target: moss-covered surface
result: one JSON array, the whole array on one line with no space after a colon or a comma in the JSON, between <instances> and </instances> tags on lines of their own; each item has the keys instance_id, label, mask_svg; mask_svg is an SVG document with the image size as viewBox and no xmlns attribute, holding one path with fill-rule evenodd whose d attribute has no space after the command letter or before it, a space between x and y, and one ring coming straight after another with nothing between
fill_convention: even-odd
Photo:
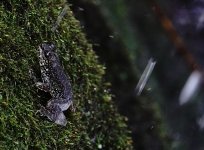
<instances>
[{"instance_id":1,"label":"moss-covered surface","mask_svg":"<svg viewBox=\"0 0 204 150\"><path fill-rule=\"evenodd\" d=\"M82 34L78 23L73 16L70 9L54 34L51 30L52 27L65 4L63 1L57 0L54 1L50 0L45 1L41 0L17 0L9 1L5 0L0 2L0 97L0 149L132 149L130 136L123 117L118 114L111 100L111 96L108 91L109 84L104 82L103 78L104 70L103 66L99 64L90 44L88 44L83 34ZM74 101L76 110L75 113L67 112L68 123L66 127L62 127L52 123L36 114L40 104L44 103L50 98L46 94L37 90L29 76L29 69L32 68L39 74L39 68L36 48L44 41L50 41L56 44L58 53L61 59L63 65L66 71L70 76L72 83L74 95Z\"/></svg>"}]
</instances>

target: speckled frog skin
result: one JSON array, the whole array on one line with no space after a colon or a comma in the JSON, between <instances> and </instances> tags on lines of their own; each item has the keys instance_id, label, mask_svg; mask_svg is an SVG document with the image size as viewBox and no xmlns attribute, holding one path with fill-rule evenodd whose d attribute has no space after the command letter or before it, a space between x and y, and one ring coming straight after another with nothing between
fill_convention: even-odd
<instances>
[{"instance_id":1,"label":"speckled frog skin","mask_svg":"<svg viewBox=\"0 0 204 150\"><path fill-rule=\"evenodd\" d=\"M36 86L40 89L50 93L52 97L48 102L46 106L46 107L41 106L41 108L39 111L41 115L46 116L52 121L59 125L66 126L67 122L66 118L63 112L64 111L68 109L72 104L72 97L73 97L71 85L69 79L65 73L63 68L60 64L59 58L56 52L55 53L55 48L54 44L44 43L39 46L38 51L39 49L39 60L40 68L41 72L42 82L36 82Z\"/></svg>"}]
</instances>

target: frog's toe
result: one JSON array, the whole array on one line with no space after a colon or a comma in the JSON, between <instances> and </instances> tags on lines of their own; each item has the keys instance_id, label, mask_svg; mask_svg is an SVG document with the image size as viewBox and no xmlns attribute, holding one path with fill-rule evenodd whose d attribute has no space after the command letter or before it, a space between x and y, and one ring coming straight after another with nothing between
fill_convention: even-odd
<instances>
[{"instance_id":1,"label":"frog's toe","mask_svg":"<svg viewBox=\"0 0 204 150\"><path fill-rule=\"evenodd\" d=\"M41 108L35 112L36 116L38 114L41 116L45 116L47 110L46 109L44 106L41 106Z\"/></svg>"},{"instance_id":2,"label":"frog's toe","mask_svg":"<svg viewBox=\"0 0 204 150\"><path fill-rule=\"evenodd\" d=\"M57 117L55 121L55 123L63 126L66 126L67 122L66 118L63 112L61 112Z\"/></svg>"},{"instance_id":3,"label":"frog's toe","mask_svg":"<svg viewBox=\"0 0 204 150\"><path fill-rule=\"evenodd\" d=\"M73 103L69 106L71 107L71 112L76 112L76 109Z\"/></svg>"}]
</instances>

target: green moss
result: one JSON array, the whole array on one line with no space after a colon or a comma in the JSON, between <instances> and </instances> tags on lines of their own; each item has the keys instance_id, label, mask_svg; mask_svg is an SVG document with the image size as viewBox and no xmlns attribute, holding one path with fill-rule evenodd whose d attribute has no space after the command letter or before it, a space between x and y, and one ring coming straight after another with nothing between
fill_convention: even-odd
<instances>
[{"instance_id":1,"label":"green moss","mask_svg":"<svg viewBox=\"0 0 204 150\"><path fill-rule=\"evenodd\" d=\"M98 63L96 54L92 51L92 46L88 43L80 29L79 23L73 16L70 9L55 33L50 31L65 3L59 0L52 1L50 0L45 1L37 0L14 0L11 2L5 0L1 2L0 9L0 101L0 149L101 149L131 149L131 139L124 120L117 112L111 100L111 96L108 91L108 84L104 82L103 78L104 72L104 67ZM36 48L44 41L50 41L56 44L58 53L61 59L63 65L66 71L70 76L72 83L74 95L74 101L76 109L75 113L68 112L67 117L69 121L66 127L62 127L52 123L36 114L35 114L43 100L48 100L48 96L37 90L29 76L29 68L36 68L35 71L39 74L38 62Z\"/></svg>"}]
</instances>

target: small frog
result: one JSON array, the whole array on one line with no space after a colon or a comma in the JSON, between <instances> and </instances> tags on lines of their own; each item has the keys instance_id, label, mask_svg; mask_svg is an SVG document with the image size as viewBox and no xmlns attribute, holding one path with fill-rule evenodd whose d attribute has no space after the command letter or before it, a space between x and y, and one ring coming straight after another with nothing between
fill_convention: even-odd
<instances>
[{"instance_id":1,"label":"small frog","mask_svg":"<svg viewBox=\"0 0 204 150\"><path fill-rule=\"evenodd\" d=\"M68 77L65 73L63 68L60 63L59 58L56 52L55 51L55 45L53 44L48 43L44 43L40 45L38 49L39 53L39 61L41 73L42 82L37 82L35 83L37 87L38 88L46 92L49 92L52 97L48 102L45 108L43 105L40 110L37 111L43 116L46 116L50 120L54 122L59 125L66 126L67 122L66 118L63 112L63 111L67 110L70 106L73 106L73 102L72 99L73 95L70 81Z\"/></svg>"}]
</instances>

